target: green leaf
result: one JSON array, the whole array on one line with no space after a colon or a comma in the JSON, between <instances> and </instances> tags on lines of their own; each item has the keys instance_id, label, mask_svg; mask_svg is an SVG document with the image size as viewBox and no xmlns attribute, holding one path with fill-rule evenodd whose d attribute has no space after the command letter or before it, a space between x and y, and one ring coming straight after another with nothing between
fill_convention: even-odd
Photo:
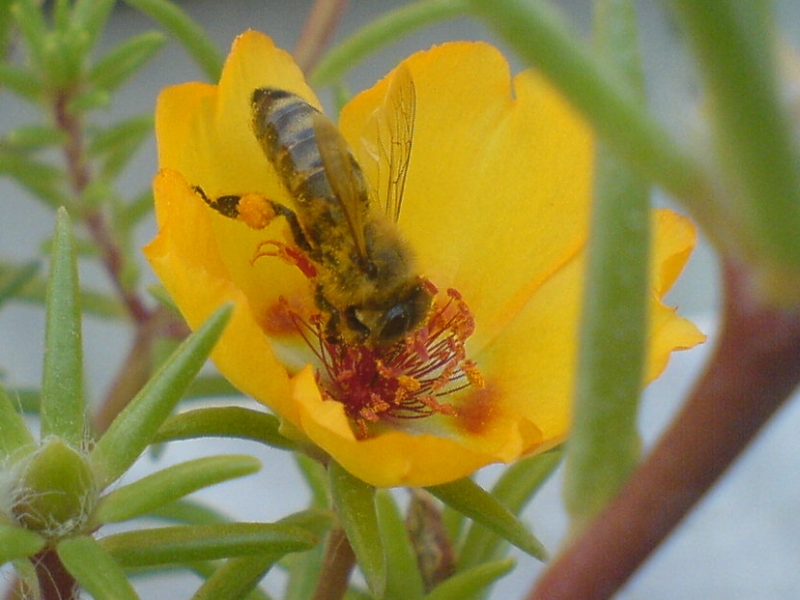
<instances>
[{"instance_id":1,"label":"green leaf","mask_svg":"<svg viewBox=\"0 0 800 600\"><path fill-rule=\"evenodd\" d=\"M196 409L170 417L162 426L153 440L159 442L212 436L225 437L233 437L254 440L281 449L297 449L296 444L279 433L280 421L274 415L260 411L234 406L225 406Z\"/></svg>"},{"instance_id":2,"label":"green leaf","mask_svg":"<svg viewBox=\"0 0 800 600\"><path fill-rule=\"evenodd\" d=\"M11 130L6 136L4 141L9 147L15 151L25 151L39 149L45 147L58 145L64 143L66 139L65 132L56 127L48 125L24 125Z\"/></svg>"},{"instance_id":3,"label":"green leaf","mask_svg":"<svg viewBox=\"0 0 800 600\"><path fill-rule=\"evenodd\" d=\"M183 499L168 504L159 506L148 513L147 517L162 519L173 522L195 525L208 525L226 523L231 520L221 512L213 508L191 500Z\"/></svg>"},{"instance_id":4,"label":"green leaf","mask_svg":"<svg viewBox=\"0 0 800 600\"><path fill-rule=\"evenodd\" d=\"M340 521L371 591L376 597L382 597L385 589L386 581L386 555L380 533L375 503L375 488L354 477L332 460L329 466L329 474L333 501L338 513Z\"/></svg>"},{"instance_id":5,"label":"green leaf","mask_svg":"<svg viewBox=\"0 0 800 600\"><path fill-rule=\"evenodd\" d=\"M116 46L97 62L88 73L89 84L108 91L112 91L131 77L135 72L146 64L162 49L166 42L166 38L162 33L154 31L148 31L128 39Z\"/></svg>"},{"instance_id":6,"label":"green leaf","mask_svg":"<svg viewBox=\"0 0 800 600\"><path fill-rule=\"evenodd\" d=\"M117 226L118 230L125 232L134 229L142 220L153 212L154 203L152 191L149 187L144 189L140 193L134 197L125 205L120 207L119 211L116 217ZM148 130L147 134L149 137L150 133ZM148 121L152 117L148 117Z\"/></svg>"},{"instance_id":7,"label":"green leaf","mask_svg":"<svg viewBox=\"0 0 800 600\"><path fill-rule=\"evenodd\" d=\"M80 536L66 539L57 545L57 554L66 568L75 578L82 587L96 600L138 600L138 596L122 568L100 544L90 536Z\"/></svg>"},{"instance_id":8,"label":"green leaf","mask_svg":"<svg viewBox=\"0 0 800 600\"><path fill-rule=\"evenodd\" d=\"M254 590L263 577L280 558L282 554L265 554L257 556L234 558L230 559L209 577L192 597L192 600L237 600L246 598L249 593Z\"/></svg>"},{"instance_id":9,"label":"green leaf","mask_svg":"<svg viewBox=\"0 0 800 600\"><path fill-rule=\"evenodd\" d=\"M6 88L22 98L31 101L36 101L43 95L43 86L41 81L35 72L20 66L4 63L0 63L0 86Z\"/></svg>"},{"instance_id":10,"label":"green leaf","mask_svg":"<svg viewBox=\"0 0 800 600\"><path fill-rule=\"evenodd\" d=\"M115 0L74 0L70 23L70 33L75 42L80 44L81 55L85 55L93 49L104 30L109 17L115 5Z\"/></svg>"},{"instance_id":11,"label":"green leaf","mask_svg":"<svg viewBox=\"0 0 800 600\"><path fill-rule=\"evenodd\" d=\"M800 151L797 146L796 117L784 107L778 71L781 41L773 3L763 1L743 2L724 0L708 3L679 0L674 3L678 17L688 38L708 97L707 105L719 161L725 170L721 175L729 192L736 195L724 209L725 219L736 218L735 224L745 229L744 239L734 240L747 245L731 248L733 254L747 257L757 263L773 262L775 269L788 268L792 278L784 281L794 294L784 300L789 304L797 301L797 273L800 268L800 246L797 242L800 225ZM781 286L781 280L763 283ZM786 290L770 289L780 296ZM796 282L789 287L785 282Z\"/></svg>"},{"instance_id":12,"label":"green leaf","mask_svg":"<svg viewBox=\"0 0 800 600\"><path fill-rule=\"evenodd\" d=\"M201 375L196 378L189 387L184 395L184 400L205 399L212 397L242 397L241 392L237 389L226 379L219 375Z\"/></svg>"},{"instance_id":13,"label":"green leaf","mask_svg":"<svg viewBox=\"0 0 800 600\"><path fill-rule=\"evenodd\" d=\"M218 310L195 332L184 341L147 384L117 417L92 450L89 459L101 487L105 487L124 473L148 445L158 429L172 410L191 380L201 368L226 324L233 309L229 305Z\"/></svg>"},{"instance_id":14,"label":"green leaf","mask_svg":"<svg viewBox=\"0 0 800 600\"><path fill-rule=\"evenodd\" d=\"M7 395L15 400L14 402L20 412L25 415L38 415L40 406L40 393L38 389L30 388L9 388Z\"/></svg>"},{"instance_id":15,"label":"green leaf","mask_svg":"<svg viewBox=\"0 0 800 600\"><path fill-rule=\"evenodd\" d=\"M458 573L446 580L427 595L424 600L463 600L483 593L487 588L512 569L516 563L512 560L506 559L482 564L465 571Z\"/></svg>"},{"instance_id":16,"label":"green leaf","mask_svg":"<svg viewBox=\"0 0 800 600\"><path fill-rule=\"evenodd\" d=\"M49 31L41 9L35 0L20 0L11 7L12 13L25 41L30 59L38 70L42 69L44 63L45 49L49 39Z\"/></svg>"},{"instance_id":17,"label":"green leaf","mask_svg":"<svg viewBox=\"0 0 800 600\"><path fill-rule=\"evenodd\" d=\"M6 464L6 460L16 455L24 448L35 444L35 439L27 427L25 422L21 415L15 409L10 399L1 385L0 387L0 464Z\"/></svg>"},{"instance_id":18,"label":"green leaf","mask_svg":"<svg viewBox=\"0 0 800 600\"><path fill-rule=\"evenodd\" d=\"M43 201L49 208L57 208L66 203L65 199L60 190L59 186L63 179L63 172L55 167L37 160L32 157L16 153L0 151L0 174L5 174L14 179L31 193L36 200Z\"/></svg>"},{"instance_id":19,"label":"green leaf","mask_svg":"<svg viewBox=\"0 0 800 600\"><path fill-rule=\"evenodd\" d=\"M78 91L78 93L71 97L66 108L67 112L79 114L106 108L110 106L112 101L112 95L108 90L91 87L87 87Z\"/></svg>"},{"instance_id":20,"label":"green leaf","mask_svg":"<svg viewBox=\"0 0 800 600\"><path fill-rule=\"evenodd\" d=\"M284 525L289 525L301 528L311 533L321 539L336 523L336 516L332 510L311 508L299 512L293 513L279 520L278 523Z\"/></svg>"},{"instance_id":21,"label":"green leaf","mask_svg":"<svg viewBox=\"0 0 800 600\"><path fill-rule=\"evenodd\" d=\"M212 576L193 598L199 600L239 598L254 588L267 571L281 556L277 555L267 555L258 557L231 559ZM333 514L329 511L309 510L291 515L277 522L282 525L293 525L310 532L316 536L321 537L331 528L335 520ZM322 544L318 544L309 551L286 556L290 563L296 563L293 559L319 555L324 548ZM317 579L311 571L305 571L310 578L304 581L310 594L293 597L300 599L310 598ZM292 596L290 592L292 585L288 582L284 600L289 600ZM265 596L259 593L257 598Z\"/></svg>"},{"instance_id":22,"label":"green leaf","mask_svg":"<svg viewBox=\"0 0 800 600\"><path fill-rule=\"evenodd\" d=\"M38 534L20 527L13 526L0 523L0 566L12 561L17 560L24 559L34 555L43 548L46 542L44 537Z\"/></svg>"},{"instance_id":23,"label":"green leaf","mask_svg":"<svg viewBox=\"0 0 800 600\"><path fill-rule=\"evenodd\" d=\"M126 119L96 134L91 143L89 149L90 154L103 157L103 164L101 168L102 176L107 179L112 179L122 170L150 136L153 130L153 120L151 115L142 115ZM146 198L152 204L152 196L147 193ZM148 213L153 209L150 205ZM131 227L125 222L126 227Z\"/></svg>"},{"instance_id":24,"label":"green leaf","mask_svg":"<svg viewBox=\"0 0 800 600\"><path fill-rule=\"evenodd\" d=\"M588 262L582 310L574 416L566 458L564 492L565 504L576 528L596 514L618 490L638 461L640 446L637 427L637 414L644 375L648 327L651 213L648 184L604 144L597 146L595 191L588 246ZM623 74L630 88L636 91L640 103L644 105L644 85L638 53L635 13L630 0L604 0L596 4L596 34L598 50Z\"/></svg>"},{"instance_id":25,"label":"green leaf","mask_svg":"<svg viewBox=\"0 0 800 600\"><path fill-rule=\"evenodd\" d=\"M142 515L157 507L174 501L198 490L228 480L257 472L262 464L256 458L244 455L227 455L199 458L166 468L130 484L116 489L101 499L93 517L94 521L98 523L118 522Z\"/></svg>"},{"instance_id":26,"label":"green leaf","mask_svg":"<svg viewBox=\"0 0 800 600\"><path fill-rule=\"evenodd\" d=\"M32 263L17 265L0 261L0 302L8 300L1 295L11 289L15 298L23 301L43 304L47 294L47 284L43 278L35 274L31 275L33 268ZM80 304L84 313L103 318L113 318L118 319L127 317L127 313L119 301L102 293L89 290L82 290L80 294ZM80 244L76 239L76 250Z\"/></svg>"},{"instance_id":27,"label":"green leaf","mask_svg":"<svg viewBox=\"0 0 800 600\"><path fill-rule=\"evenodd\" d=\"M71 2L68 0L54 0L51 15L51 20L55 29L62 33L66 31L70 22L71 10Z\"/></svg>"},{"instance_id":28,"label":"green leaf","mask_svg":"<svg viewBox=\"0 0 800 600\"><path fill-rule=\"evenodd\" d=\"M329 483L329 479L323 465L318 461L304 454L298 453L294 453L293 455L300 471L312 494L311 507L326 508L331 506L331 500Z\"/></svg>"},{"instance_id":29,"label":"green leaf","mask_svg":"<svg viewBox=\"0 0 800 600\"><path fill-rule=\"evenodd\" d=\"M166 0L126 0L126 3L154 19L182 44L203 71L210 81L218 81L222 68L223 58L213 42L205 33L201 27L176 5Z\"/></svg>"},{"instance_id":30,"label":"green leaf","mask_svg":"<svg viewBox=\"0 0 800 600\"><path fill-rule=\"evenodd\" d=\"M10 35L14 27L13 21L11 17L11 7L15 0L0 0L0 50L0 57L4 60L6 59L11 47Z\"/></svg>"},{"instance_id":31,"label":"green leaf","mask_svg":"<svg viewBox=\"0 0 800 600\"><path fill-rule=\"evenodd\" d=\"M56 215L57 220L46 306L47 315L41 413L42 437L58 436L76 448L81 448L87 438L86 409L84 399L81 324L81 311L79 301L79 288L74 241L68 216L65 210L59 209Z\"/></svg>"},{"instance_id":32,"label":"green leaf","mask_svg":"<svg viewBox=\"0 0 800 600\"><path fill-rule=\"evenodd\" d=\"M217 525L195 526L171 526L154 529L138 530L111 535L102 539L100 543L123 567L141 567L219 559L241 556L252 556L264 554L283 554L305 550L312 547L318 541L312 534L300 528L279 524L245 523L230 523Z\"/></svg>"},{"instance_id":33,"label":"green leaf","mask_svg":"<svg viewBox=\"0 0 800 600\"><path fill-rule=\"evenodd\" d=\"M422 0L406 4L374 20L328 52L320 61L309 77L311 84L315 86L330 85L342 77L344 72L363 60L374 55L381 48L400 39L419 28L469 13L469 6L465 0Z\"/></svg>"},{"instance_id":34,"label":"green leaf","mask_svg":"<svg viewBox=\"0 0 800 600\"><path fill-rule=\"evenodd\" d=\"M305 600L312 597L321 573L324 559L325 549L324 544L319 544L309 551L288 556L284 560L288 578L285 589L284 600ZM290 517L299 525L321 536L325 532L318 526L311 523L300 514ZM330 529L335 521L335 517L331 511L322 511L328 518L327 523L320 523ZM313 511L305 511L311 513L313 519Z\"/></svg>"},{"instance_id":35,"label":"green leaf","mask_svg":"<svg viewBox=\"0 0 800 600\"><path fill-rule=\"evenodd\" d=\"M515 515L490 494L481 488L470 479L466 478L449 483L426 488L431 493L452 508L460 512L466 516L488 527L517 547L539 560L546 560L547 553L543 546Z\"/></svg>"},{"instance_id":36,"label":"green leaf","mask_svg":"<svg viewBox=\"0 0 800 600\"><path fill-rule=\"evenodd\" d=\"M424 594L424 584L415 553L409 538L405 522L390 491L383 489L377 491L376 496L377 511L381 536L383 540L386 553L387 575L384 600L412 600L421 599Z\"/></svg>"},{"instance_id":37,"label":"green leaf","mask_svg":"<svg viewBox=\"0 0 800 600\"><path fill-rule=\"evenodd\" d=\"M325 550L324 545L318 545L312 549L306 552L289 555L284 558L284 565L287 575L287 581L283 600L305 600L312 598L321 574Z\"/></svg>"},{"instance_id":38,"label":"green leaf","mask_svg":"<svg viewBox=\"0 0 800 600\"><path fill-rule=\"evenodd\" d=\"M508 467L492 488L491 495L506 507L513 515L518 515L560 463L563 451L559 448L545 453L521 459ZM463 571L501 557L498 551L504 538L491 529L479 523L472 523L460 552L458 562L458 570Z\"/></svg>"},{"instance_id":39,"label":"green leaf","mask_svg":"<svg viewBox=\"0 0 800 600\"><path fill-rule=\"evenodd\" d=\"M9 274L3 272L2 264L0 267L0 307L9 300L14 298L20 290L26 287L37 275L41 264L37 261L32 261L21 265L13 272Z\"/></svg>"}]
</instances>

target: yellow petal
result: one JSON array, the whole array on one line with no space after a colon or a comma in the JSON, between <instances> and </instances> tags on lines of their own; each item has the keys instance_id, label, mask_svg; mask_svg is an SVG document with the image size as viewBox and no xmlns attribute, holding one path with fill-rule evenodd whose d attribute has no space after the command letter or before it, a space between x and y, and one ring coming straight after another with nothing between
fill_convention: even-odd
<instances>
[{"instance_id":1,"label":"yellow petal","mask_svg":"<svg viewBox=\"0 0 800 600\"><path fill-rule=\"evenodd\" d=\"M400 431L391 431L367 440L356 440L343 414L342 406L335 402L322 400L314 379L313 371L309 368L302 371L293 379L293 395L299 406L301 427L309 438L326 451L347 470L360 479L375 486L387 487L403 485L408 486L423 486L439 484L466 476L483 466L501 460L498 456L483 451L479 444L472 445L445 437L426 434L413 435Z\"/></svg>"},{"instance_id":2,"label":"yellow petal","mask_svg":"<svg viewBox=\"0 0 800 600\"><path fill-rule=\"evenodd\" d=\"M154 182L159 232L157 236L144 250L145 255L192 329L196 329L215 310L227 301L235 304L235 311L212 355L213 360L232 383L245 393L259 398L277 411L292 414L292 405L288 402L289 384L285 369L276 359L265 337L259 334L259 327L245 295L230 279L220 256L213 228L210 223L209 210L195 202L195 196L180 175L173 171L165 170L159 173Z\"/></svg>"},{"instance_id":3,"label":"yellow petal","mask_svg":"<svg viewBox=\"0 0 800 600\"><path fill-rule=\"evenodd\" d=\"M668 210L657 210L654 214L655 228L651 267L654 296L650 309L650 334L648 342L648 359L646 377L648 382L658 377L666 366L671 352L675 350L689 349L705 341L706 337L692 322L678 315L675 309L664 305L659 301L669 290L687 262L696 242L697 235L694 226L686 217Z\"/></svg>"},{"instance_id":4,"label":"yellow petal","mask_svg":"<svg viewBox=\"0 0 800 600\"><path fill-rule=\"evenodd\" d=\"M490 381L495 381L502 391L497 394L505 410L535 424L542 432L542 449L565 440L571 420L571 406L577 365L579 323L586 253L581 251L537 290L523 310L493 341L474 357ZM665 368L671 351L693 347L705 339L692 323L678 315L674 310L663 305L658 294L654 292L651 304L646 375L649 382ZM656 288L663 294L668 288L672 269L682 269L694 243L694 230L687 219L669 211L656 211L653 217L654 237L653 248ZM669 265L665 275L660 275L665 265Z\"/></svg>"}]
</instances>

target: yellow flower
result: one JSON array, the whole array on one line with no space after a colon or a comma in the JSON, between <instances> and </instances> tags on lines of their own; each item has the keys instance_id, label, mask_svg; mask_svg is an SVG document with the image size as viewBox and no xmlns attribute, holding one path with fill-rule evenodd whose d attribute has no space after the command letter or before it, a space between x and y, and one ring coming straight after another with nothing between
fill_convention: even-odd
<instances>
[{"instance_id":1,"label":"yellow flower","mask_svg":"<svg viewBox=\"0 0 800 600\"><path fill-rule=\"evenodd\" d=\"M489 463L506 462L559 445L567 437L576 358L576 339L591 194L593 142L589 129L552 87L530 70L511 78L505 59L487 43L449 42L403 61L417 91L413 143L398 225L416 255L417 269L438 291L429 322L391 350L327 339L319 298L315 298L313 269L304 273L297 261L267 256L262 242L301 256L284 218L274 218L266 228L252 229L207 207L195 185L210 198L254 193L291 208L293 202L251 131L252 90L265 86L286 89L318 107L319 103L290 56L261 34L248 31L236 40L218 86L191 83L168 88L159 97L156 119L160 169L154 183L159 233L146 250L147 258L193 328L223 302L234 302L235 314L212 357L220 370L235 386L281 415L287 430L312 442L360 479L378 486L441 484L464 476ZM653 291L648 380L660 374L672 350L691 347L704 339L693 325L659 302L686 262L696 239L688 220L668 211L654 212ZM369 125L372 114L381 109L392 75L356 97L342 111L339 127L371 184L377 187L384 157L376 158L374 148L382 146ZM442 327L437 349L431 330Z\"/></svg>"}]
</instances>

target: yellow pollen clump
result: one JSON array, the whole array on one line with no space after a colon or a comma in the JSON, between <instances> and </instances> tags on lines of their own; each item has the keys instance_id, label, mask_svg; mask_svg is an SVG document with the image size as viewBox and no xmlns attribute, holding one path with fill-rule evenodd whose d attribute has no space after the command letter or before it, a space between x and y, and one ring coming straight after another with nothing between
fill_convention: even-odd
<instances>
[{"instance_id":1,"label":"yellow pollen clump","mask_svg":"<svg viewBox=\"0 0 800 600\"><path fill-rule=\"evenodd\" d=\"M461 368L470 384L480 389L485 388L485 379L480 371L474 361L468 361L470 360L462 362Z\"/></svg>"},{"instance_id":2,"label":"yellow pollen clump","mask_svg":"<svg viewBox=\"0 0 800 600\"><path fill-rule=\"evenodd\" d=\"M275 218L276 214L270 202L262 195L255 193L248 193L241 197L238 204L238 219L244 222L250 227L254 229L264 229Z\"/></svg>"},{"instance_id":3,"label":"yellow pollen clump","mask_svg":"<svg viewBox=\"0 0 800 600\"><path fill-rule=\"evenodd\" d=\"M420 382L416 378L406 375L399 375L397 379L399 386L403 389L410 392L415 392L419 390L421 386Z\"/></svg>"}]
</instances>

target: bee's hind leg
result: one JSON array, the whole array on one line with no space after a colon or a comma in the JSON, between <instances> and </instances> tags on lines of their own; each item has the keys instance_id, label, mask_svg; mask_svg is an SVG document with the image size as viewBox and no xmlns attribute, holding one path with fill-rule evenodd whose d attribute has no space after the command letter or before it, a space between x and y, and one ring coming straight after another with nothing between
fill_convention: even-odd
<instances>
[{"instance_id":1,"label":"bee's hind leg","mask_svg":"<svg viewBox=\"0 0 800 600\"><path fill-rule=\"evenodd\" d=\"M294 242L303 251L313 257L317 254L302 229L295 213L284 205L273 201L260 194L250 193L239 195L225 195L214 198L210 198L201 187L196 185L191 188L199 195L208 206L225 217L241 221L254 229L262 229L266 227L278 216L284 217L290 228Z\"/></svg>"}]
</instances>

